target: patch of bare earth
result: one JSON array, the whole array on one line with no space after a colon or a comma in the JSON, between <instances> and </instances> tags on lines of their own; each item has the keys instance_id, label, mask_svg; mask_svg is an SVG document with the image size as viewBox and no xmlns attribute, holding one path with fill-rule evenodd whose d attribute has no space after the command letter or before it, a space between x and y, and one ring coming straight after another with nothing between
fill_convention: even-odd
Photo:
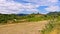
<instances>
[{"instance_id":1,"label":"patch of bare earth","mask_svg":"<svg viewBox=\"0 0 60 34\"><path fill-rule=\"evenodd\" d=\"M1 25L0 26L0 34L41 34L40 31L40 29L41 31L44 27L46 23L47 25L48 21L39 21L37 22L33 22L23 23L13 24Z\"/></svg>"}]
</instances>

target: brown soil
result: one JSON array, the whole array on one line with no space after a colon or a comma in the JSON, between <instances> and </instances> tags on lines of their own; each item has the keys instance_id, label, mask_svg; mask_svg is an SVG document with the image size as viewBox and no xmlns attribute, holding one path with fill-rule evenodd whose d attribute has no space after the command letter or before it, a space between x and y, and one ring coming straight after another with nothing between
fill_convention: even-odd
<instances>
[{"instance_id":1,"label":"brown soil","mask_svg":"<svg viewBox=\"0 0 60 34\"><path fill-rule=\"evenodd\" d=\"M23 23L13 24L1 25L0 26L0 34L41 34L40 31L41 30L44 28L45 24L49 23L46 21L39 21L37 22L33 22Z\"/></svg>"}]
</instances>

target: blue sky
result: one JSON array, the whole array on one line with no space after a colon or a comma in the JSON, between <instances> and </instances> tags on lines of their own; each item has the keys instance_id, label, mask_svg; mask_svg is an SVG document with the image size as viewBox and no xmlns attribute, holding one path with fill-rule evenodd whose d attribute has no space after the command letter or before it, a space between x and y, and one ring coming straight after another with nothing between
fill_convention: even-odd
<instances>
[{"instance_id":1,"label":"blue sky","mask_svg":"<svg viewBox=\"0 0 60 34\"><path fill-rule=\"evenodd\" d=\"M38 13L38 12L44 14L51 12L60 11L60 0L0 0L0 13L5 14L17 14L24 13L25 14Z\"/></svg>"}]
</instances>

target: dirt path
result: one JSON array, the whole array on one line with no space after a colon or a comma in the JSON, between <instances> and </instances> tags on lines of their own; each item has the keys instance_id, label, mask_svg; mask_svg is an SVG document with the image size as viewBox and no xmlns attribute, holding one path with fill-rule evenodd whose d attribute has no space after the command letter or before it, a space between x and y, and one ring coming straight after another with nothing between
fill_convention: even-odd
<instances>
[{"instance_id":1,"label":"dirt path","mask_svg":"<svg viewBox=\"0 0 60 34\"><path fill-rule=\"evenodd\" d=\"M46 21L40 21L38 22L34 22L24 23L14 24L2 25L0 27L0 34L40 34L39 29L40 31L43 27L44 29L45 24L49 23Z\"/></svg>"}]
</instances>

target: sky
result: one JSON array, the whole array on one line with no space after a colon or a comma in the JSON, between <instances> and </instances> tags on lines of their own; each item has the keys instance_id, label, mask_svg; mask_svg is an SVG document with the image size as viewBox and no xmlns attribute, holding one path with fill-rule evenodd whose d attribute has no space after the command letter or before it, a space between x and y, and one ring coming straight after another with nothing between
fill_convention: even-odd
<instances>
[{"instance_id":1,"label":"sky","mask_svg":"<svg viewBox=\"0 0 60 34\"><path fill-rule=\"evenodd\" d=\"M38 12L44 14L46 14L50 12L60 11L60 0L0 0L0 13L5 14L21 14L21 13L25 14L38 13Z\"/></svg>"}]
</instances>

